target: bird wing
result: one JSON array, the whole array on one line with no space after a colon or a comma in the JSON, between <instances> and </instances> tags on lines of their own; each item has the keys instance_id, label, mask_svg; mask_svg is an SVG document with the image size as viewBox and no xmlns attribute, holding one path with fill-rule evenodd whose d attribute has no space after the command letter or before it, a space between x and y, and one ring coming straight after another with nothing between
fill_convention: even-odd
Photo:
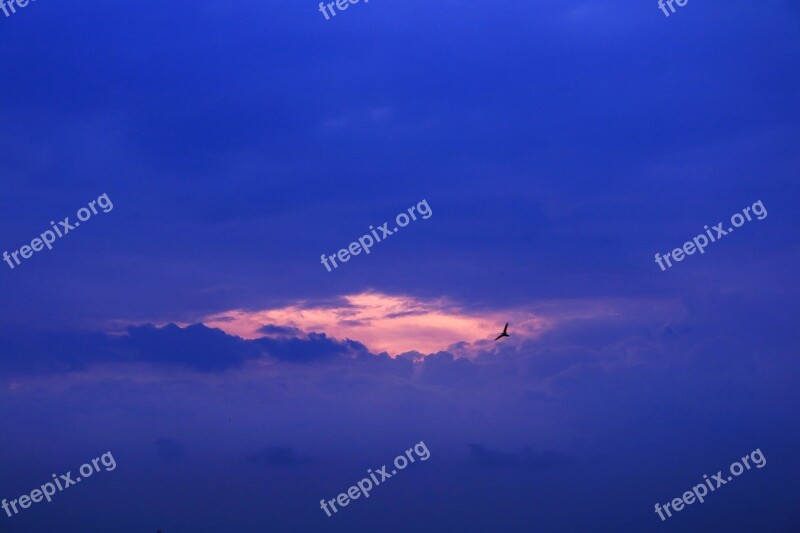
<instances>
[{"instance_id":1,"label":"bird wing","mask_svg":"<svg viewBox=\"0 0 800 533\"><path fill-rule=\"evenodd\" d=\"M496 341L503 337L504 335L502 334L498 336L495 340Z\"/></svg>"},{"instance_id":2,"label":"bird wing","mask_svg":"<svg viewBox=\"0 0 800 533\"><path fill-rule=\"evenodd\" d=\"M505 327L504 328L503 333L507 333L507 330L509 323L506 323Z\"/></svg>"}]
</instances>

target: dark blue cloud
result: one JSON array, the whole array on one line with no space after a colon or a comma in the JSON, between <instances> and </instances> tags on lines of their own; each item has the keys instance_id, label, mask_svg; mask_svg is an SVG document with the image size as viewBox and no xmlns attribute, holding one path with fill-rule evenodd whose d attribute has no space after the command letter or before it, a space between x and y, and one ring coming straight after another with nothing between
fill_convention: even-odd
<instances>
[{"instance_id":1,"label":"dark blue cloud","mask_svg":"<svg viewBox=\"0 0 800 533\"><path fill-rule=\"evenodd\" d=\"M32 330L25 332L7 332L0 338L4 345L3 356L6 363L3 370L7 373L53 373L85 370L98 363L147 363L157 366L173 366L214 373L242 367L247 361L268 357L287 362L307 363L345 357L357 357L371 355L364 345L355 341L332 339L321 333L312 333L302 338L282 336L275 338L265 337L254 340L246 340L198 323L182 328L172 323L162 327L147 324L127 327L125 335L112 335L95 332L44 332ZM271 331L291 332L294 328L272 326Z\"/></svg>"},{"instance_id":2,"label":"dark blue cloud","mask_svg":"<svg viewBox=\"0 0 800 533\"><path fill-rule=\"evenodd\" d=\"M298 336L301 334L300 330L294 327L280 326L271 324L269 325L265 325L258 329L258 332L267 335Z\"/></svg>"},{"instance_id":3,"label":"dark blue cloud","mask_svg":"<svg viewBox=\"0 0 800 533\"><path fill-rule=\"evenodd\" d=\"M126 336L115 340L122 351L131 351L134 355L135 360L159 364L164 363L173 363L205 371L219 371L242 365L246 360L260 357L258 350L245 340L231 336L218 329L209 328L201 324L196 324L181 328L172 323L160 328L150 325L128 327Z\"/></svg>"},{"instance_id":4,"label":"dark blue cloud","mask_svg":"<svg viewBox=\"0 0 800 533\"><path fill-rule=\"evenodd\" d=\"M341 341L327 337L324 333L310 333L307 338L275 338L264 337L252 341L253 345L257 346L270 356L283 361L305 363L317 360L338 357L364 355L370 353L363 344L348 339Z\"/></svg>"}]
</instances>

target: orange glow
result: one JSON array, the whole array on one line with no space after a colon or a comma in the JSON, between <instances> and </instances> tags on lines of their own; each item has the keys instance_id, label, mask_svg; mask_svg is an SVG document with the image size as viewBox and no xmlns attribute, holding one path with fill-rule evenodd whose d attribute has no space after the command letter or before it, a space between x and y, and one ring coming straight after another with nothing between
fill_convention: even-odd
<instances>
[{"instance_id":1,"label":"orange glow","mask_svg":"<svg viewBox=\"0 0 800 533\"><path fill-rule=\"evenodd\" d=\"M415 350L425 354L447 349L452 344L463 341L471 343L481 340L492 340L499 334L506 322L512 322L509 331L513 338L536 335L548 326L549 321L532 313L519 310L507 311L490 311L479 314L467 312L444 299L424 300L406 296L392 296L372 291L343 297L340 305L315 305L299 302L282 308L258 311L233 310L208 316L201 321L207 325L250 340L266 335L258 331L261 326L269 324L295 327L305 332L321 332L339 339L349 338L363 343L373 352L385 351L392 355Z\"/></svg>"}]
</instances>

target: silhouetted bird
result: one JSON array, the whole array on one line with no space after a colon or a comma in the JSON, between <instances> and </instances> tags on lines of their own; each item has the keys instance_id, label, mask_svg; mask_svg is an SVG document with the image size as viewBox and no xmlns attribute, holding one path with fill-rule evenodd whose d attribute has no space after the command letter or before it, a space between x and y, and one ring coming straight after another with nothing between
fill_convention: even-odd
<instances>
[{"instance_id":1,"label":"silhouetted bird","mask_svg":"<svg viewBox=\"0 0 800 533\"><path fill-rule=\"evenodd\" d=\"M510 336L507 332L507 330L509 323L506 323L506 324L503 331L495 340L496 341L502 338L503 337L510 337Z\"/></svg>"}]
</instances>

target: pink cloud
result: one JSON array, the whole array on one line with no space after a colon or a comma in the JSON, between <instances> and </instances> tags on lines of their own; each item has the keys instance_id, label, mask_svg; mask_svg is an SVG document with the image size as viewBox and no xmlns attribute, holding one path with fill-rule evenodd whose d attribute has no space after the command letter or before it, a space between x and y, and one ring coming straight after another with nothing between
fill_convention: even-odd
<instances>
[{"instance_id":1,"label":"pink cloud","mask_svg":"<svg viewBox=\"0 0 800 533\"><path fill-rule=\"evenodd\" d=\"M511 342L537 336L563 319L587 318L615 314L613 306L597 302L576 301L539 304L540 311L525 309L487 310L483 311L469 310L444 298L426 300L409 296L388 295L376 292L364 292L345 296L332 303L319 304L300 301L280 308L255 311L236 309L214 314L203 318L204 324L247 339L265 336L259 329L265 325L292 326L304 332L322 332L337 338L349 338L363 343L373 352L385 351L392 355L410 351L432 353L443 350L458 342L475 343L492 342L507 322L511 323L509 330L512 337L501 342Z\"/></svg>"}]
</instances>

